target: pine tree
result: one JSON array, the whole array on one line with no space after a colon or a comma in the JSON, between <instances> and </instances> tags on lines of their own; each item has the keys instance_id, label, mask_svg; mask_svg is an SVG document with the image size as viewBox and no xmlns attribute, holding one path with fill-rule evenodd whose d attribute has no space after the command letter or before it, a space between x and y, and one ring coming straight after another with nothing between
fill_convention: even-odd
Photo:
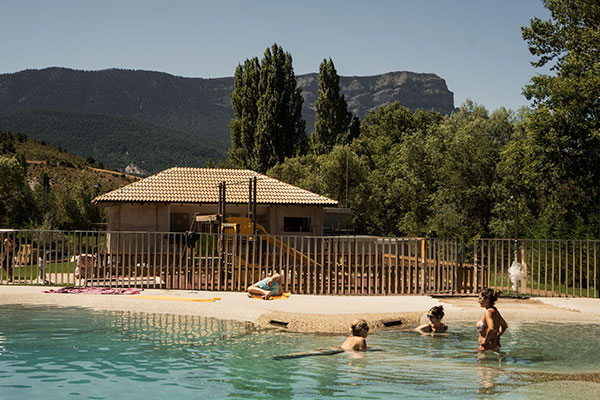
<instances>
[{"instance_id":1,"label":"pine tree","mask_svg":"<svg viewBox=\"0 0 600 400\"><path fill-rule=\"evenodd\" d=\"M232 104L236 117L230 124L232 147L229 154L235 165L246 168L250 168L262 173L278 163L283 162L285 158L304 153L306 149L305 123L302 117L303 98L300 90L296 86L296 80L292 66L292 56L275 43L271 48L267 48L261 61L256 58L245 61L244 65L238 65L235 75L234 91L232 95Z\"/></svg>"},{"instance_id":2,"label":"pine tree","mask_svg":"<svg viewBox=\"0 0 600 400\"><path fill-rule=\"evenodd\" d=\"M231 121L230 126L232 145L229 155L235 165L246 168L251 167L250 162L251 154L254 148L254 144L256 129L256 123L258 116L258 110L257 106L259 95L258 89L260 65L258 58L254 57L237 66L234 77L234 90L231 95L233 108L234 112L237 117Z\"/></svg>"},{"instance_id":3,"label":"pine tree","mask_svg":"<svg viewBox=\"0 0 600 400\"><path fill-rule=\"evenodd\" d=\"M349 136L347 131L352 121L352 114L348 112L347 105L344 96L340 94L339 77L332 60L330 59L322 62L319 69L319 97L315 103L316 115L315 129L311 136L311 145L312 151L316 154L324 154L330 152L335 144L345 144Z\"/></svg>"}]
</instances>

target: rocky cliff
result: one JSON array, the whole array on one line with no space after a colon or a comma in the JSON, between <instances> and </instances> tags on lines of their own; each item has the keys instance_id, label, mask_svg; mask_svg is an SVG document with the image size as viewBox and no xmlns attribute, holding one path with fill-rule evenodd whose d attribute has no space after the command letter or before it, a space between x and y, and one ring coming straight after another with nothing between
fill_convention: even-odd
<instances>
[{"instance_id":1,"label":"rocky cliff","mask_svg":"<svg viewBox=\"0 0 600 400\"><path fill-rule=\"evenodd\" d=\"M230 144L229 127L233 114L230 98L234 82L232 77L211 79L179 77L159 72L112 69L99 71L84 71L61 68L48 68L40 70L27 70L10 74L0 74L0 129L25 134L85 157L90 156L102 161L112 168L122 170L131 163L151 172L163 166L159 159L172 164L175 151L181 161L189 164L190 159L195 160L191 166L202 165L210 158L214 160L224 157ZM444 80L436 75L403 71L371 76L341 77L341 89L352 113L362 118L372 109L398 101L412 110L419 108L447 113L454 111L453 93L449 91ZM314 103L318 95L318 74L297 75L298 86L302 89L305 100L303 113L306 120L307 135L313 130L315 115ZM145 160L143 154L134 155L134 149L139 149L140 137L146 141L144 148L152 153L153 160Z\"/></svg>"}]
</instances>

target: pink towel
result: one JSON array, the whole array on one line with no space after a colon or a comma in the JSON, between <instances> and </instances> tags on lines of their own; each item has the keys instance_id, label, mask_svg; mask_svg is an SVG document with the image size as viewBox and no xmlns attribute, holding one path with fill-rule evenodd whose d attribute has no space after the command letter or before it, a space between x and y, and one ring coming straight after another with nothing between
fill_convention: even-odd
<instances>
[{"instance_id":1,"label":"pink towel","mask_svg":"<svg viewBox=\"0 0 600 400\"><path fill-rule=\"evenodd\" d=\"M143 290L139 288L117 288L95 287L65 287L56 290L52 289L43 292L46 293L60 293L81 294L79 293L88 294L116 295L133 295L138 294Z\"/></svg>"}]
</instances>

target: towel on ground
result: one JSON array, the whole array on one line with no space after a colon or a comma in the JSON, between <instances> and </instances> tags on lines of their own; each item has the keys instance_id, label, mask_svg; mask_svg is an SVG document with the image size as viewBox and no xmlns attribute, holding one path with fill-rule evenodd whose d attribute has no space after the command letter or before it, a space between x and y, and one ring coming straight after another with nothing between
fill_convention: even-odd
<instances>
[{"instance_id":1,"label":"towel on ground","mask_svg":"<svg viewBox=\"0 0 600 400\"><path fill-rule=\"evenodd\" d=\"M217 297L211 298L191 298L187 297L165 296L139 295L141 296L134 296L130 298L135 299L140 299L159 300L182 301L207 302L213 302L222 299Z\"/></svg>"},{"instance_id":2,"label":"towel on ground","mask_svg":"<svg viewBox=\"0 0 600 400\"><path fill-rule=\"evenodd\" d=\"M52 289L44 291L42 292L47 293L57 293L80 294L91 294L114 295L135 295L140 293L144 289L138 288L118 288L96 287L64 287L56 290Z\"/></svg>"},{"instance_id":3,"label":"towel on ground","mask_svg":"<svg viewBox=\"0 0 600 400\"><path fill-rule=\"evenodd\" d=\"M291 292L285 292L280 295L275 296L271 296L269 300L277 300L281 299L284 300L288 299L291 295ZM250 297L254 299L262 299L262 296L260 295L254 295L250 294Z\"/></svg>"}]
</instances>

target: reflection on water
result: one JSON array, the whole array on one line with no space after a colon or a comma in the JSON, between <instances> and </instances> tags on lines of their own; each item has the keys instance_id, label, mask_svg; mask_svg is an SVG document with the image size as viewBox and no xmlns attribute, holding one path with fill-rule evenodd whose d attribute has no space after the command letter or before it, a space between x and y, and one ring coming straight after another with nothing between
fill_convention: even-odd
<instances>
[{"instance_id":1,"label":"reflection on water","mask_svg":"<svg viewBox=\"0 0 600 400\"><path fill-rule=\"evenodd\" d=\"M495 393L496 381L500 374L499 369L485 366L478 365L477 369L477 373L480 381L480 386L478 390L478 393L487 395Z\"/></svg>"},{"instance_id":2,"label":"reflection on water","mask_svg":"<svg viewBox=\"0 0 600 400\"><path fill-rule=\"evenodd\" d=\"M0 391L6 398L31 397L63 398L66 392L72 398L122 398L123 388L136 387L128 396L132 399L194 396L214 398L317 398L340 397L379 398L399 397L416 398L493 398L508 396L516 390L522 395L545 370L545 380L563 380L565 371L587 372L600 370L600 351L595 344L600 341L600 329L593 325L580 326L537 324L512 324L503 338L502 353L476 351L477 332L471 324L452 325L449 335L434 337L403 331L376 332L368 337L369 344L385 351L277 360L274 356L339 345L343 340L343 336L294 334L278 330L256 330L251 324L197 317L129 312L98 312L74 308L0 306Z\"/></svg>"},{"instance_id":3,"label":"reflection on water","mask_svg":"<svg viewBox=\"0 0 600 400\"><path fill-rule=\"evenodd\" d=\"M167 347L187 345L200 346L211 346L226 342L239 336L249 334L254 326L250 323L242 323L234 321L185 315L159 314L150 314L138 312L105 312L106 316L110 325L108 329L121 332L123 336L113 340L138 341L145 341L153 343L157 346Z\"/></svg>"}]
</instances>

